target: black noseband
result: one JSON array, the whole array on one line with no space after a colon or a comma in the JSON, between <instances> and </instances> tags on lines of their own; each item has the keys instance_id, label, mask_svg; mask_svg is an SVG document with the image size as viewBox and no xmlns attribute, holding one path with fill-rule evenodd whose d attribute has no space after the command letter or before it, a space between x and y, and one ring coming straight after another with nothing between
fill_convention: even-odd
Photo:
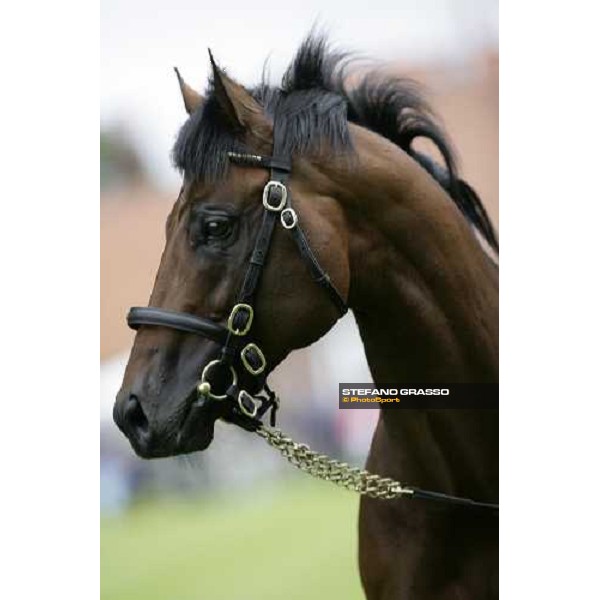
<instances>
[{"instance_id":1,"label":"black noseband","mask_svg":"<svg viewBox=\"0 0 600 600\"><path fill-rule=\"evenodd\" d=\"M200 335L218 343L224 345L227 339L228 331L226 327L213 321L190 314L166 309L150 307L132 307L127 316L127 322L130 328L137 330L141 326L160 326Z\"/></svg>"}]
</instances>

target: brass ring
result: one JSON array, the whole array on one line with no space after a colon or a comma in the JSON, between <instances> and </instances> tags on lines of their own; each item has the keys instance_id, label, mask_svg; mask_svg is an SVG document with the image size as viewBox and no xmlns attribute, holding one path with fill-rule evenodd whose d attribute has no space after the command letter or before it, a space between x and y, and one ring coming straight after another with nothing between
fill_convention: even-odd
<instances>
[{"instance_id":1,"label":"brass ring","mask_svg":"<svg viewBox=\"0 0 600 600\"><path fill-rule=\"evenodd\" d=\"M219 365L222 364L222 361L218 359L211 361L203 368L200 381L197 388L199 394L206 395L206 385L202 391L200 389L203 384L208 384L210 387L210 383L207 379L210 369ZM216 400L224 400L227 398L227 394L221 395L216 395L211 392L209 386L208 396ZM229 364L230 373L231 371L232 381L231 385L235 386L237 383L237 375L235 369Z\"/></svg>"}]
</instances>

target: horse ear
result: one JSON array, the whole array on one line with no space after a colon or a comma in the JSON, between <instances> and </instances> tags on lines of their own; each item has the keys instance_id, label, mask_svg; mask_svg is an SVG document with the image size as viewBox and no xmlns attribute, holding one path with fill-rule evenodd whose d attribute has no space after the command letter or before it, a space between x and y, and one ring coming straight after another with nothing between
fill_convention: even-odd
<instances>
[{"instance_id":1,"label":"horse ear","mask_svg":"<svg viewBox=\"0 0 600 600\"><path fill-rule=\"evenodd\" d=\"M186 112L190 115L204 102L204 98L186 83L181 76L177 67L173 67L177 76Z\"/></svg>"},{"instance_id":2,"label":"horse ear","mask_svg":"<svg viewBox=\"0 0 600 600\"><path fill-rule=\"evenodd\" d=\"M218 67L209 48L210 60L213 72L213 82L215 97L233 131L244 132L249 135L256 137L264 141L270 140L272 135L272 127L261 106L244 87L226 75L224 71Z\"/></svg>"}]
</instances>

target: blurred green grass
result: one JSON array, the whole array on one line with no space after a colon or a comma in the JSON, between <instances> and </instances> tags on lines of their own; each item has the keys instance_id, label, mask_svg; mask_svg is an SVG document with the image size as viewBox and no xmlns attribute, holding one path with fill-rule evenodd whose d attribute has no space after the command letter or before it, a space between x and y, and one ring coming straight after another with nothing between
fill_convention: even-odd
<instances>
[{"instance_id":1,"label":"blurred green grass","mask_svg":"<svg viewBox=\"0 0 600 600\"><path fill-rule=\"evenodd\" d=\"M123 515L101 519L101 599L106 600L238 600L362 599L357 563L357 527L358 497L329 484L302 479L254 490L238 491L195 501L163 500L138 504Z\"/></svg>"}]
</instances>

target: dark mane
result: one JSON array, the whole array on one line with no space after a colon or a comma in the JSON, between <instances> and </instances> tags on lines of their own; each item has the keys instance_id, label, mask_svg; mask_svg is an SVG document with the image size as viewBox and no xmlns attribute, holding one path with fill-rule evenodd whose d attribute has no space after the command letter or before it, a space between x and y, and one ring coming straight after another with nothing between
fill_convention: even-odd
<instances>
[{"instance_id":1,"label":"dark mane","mask_svg":"<svg viewBox=\"0 0 600 600\"><path fill-rule=\"evenodd\" d=\"M277 113L275 136L283 140L285 149L290 154L317 154L326 148L330 151L351 153L352 149L348 126L349 122L368 128L393 142L415 159L448 193L466 218L482 235L493 248L498 249L498 243L494 229L476 192L457 175L456 161L451 145L433 112L425 100L417 84L410 80L372 72L362 78L356 86L348 88L346 75L353 62L347 55L330 51L324 36L310 35L301 46L283 77L281 87L269 86L265 80L250 92L272 118ZM188 175L214 181L223 176L227 167L226 151L242 152L250 150L223 125L210 81L203 107L191 116L180 130L173 151L173 160L176 167ZM440 165L428 156L415 150L412 145L416 138L428 138L440 152L444 165Z\"/></svg>"}]
</instances>

